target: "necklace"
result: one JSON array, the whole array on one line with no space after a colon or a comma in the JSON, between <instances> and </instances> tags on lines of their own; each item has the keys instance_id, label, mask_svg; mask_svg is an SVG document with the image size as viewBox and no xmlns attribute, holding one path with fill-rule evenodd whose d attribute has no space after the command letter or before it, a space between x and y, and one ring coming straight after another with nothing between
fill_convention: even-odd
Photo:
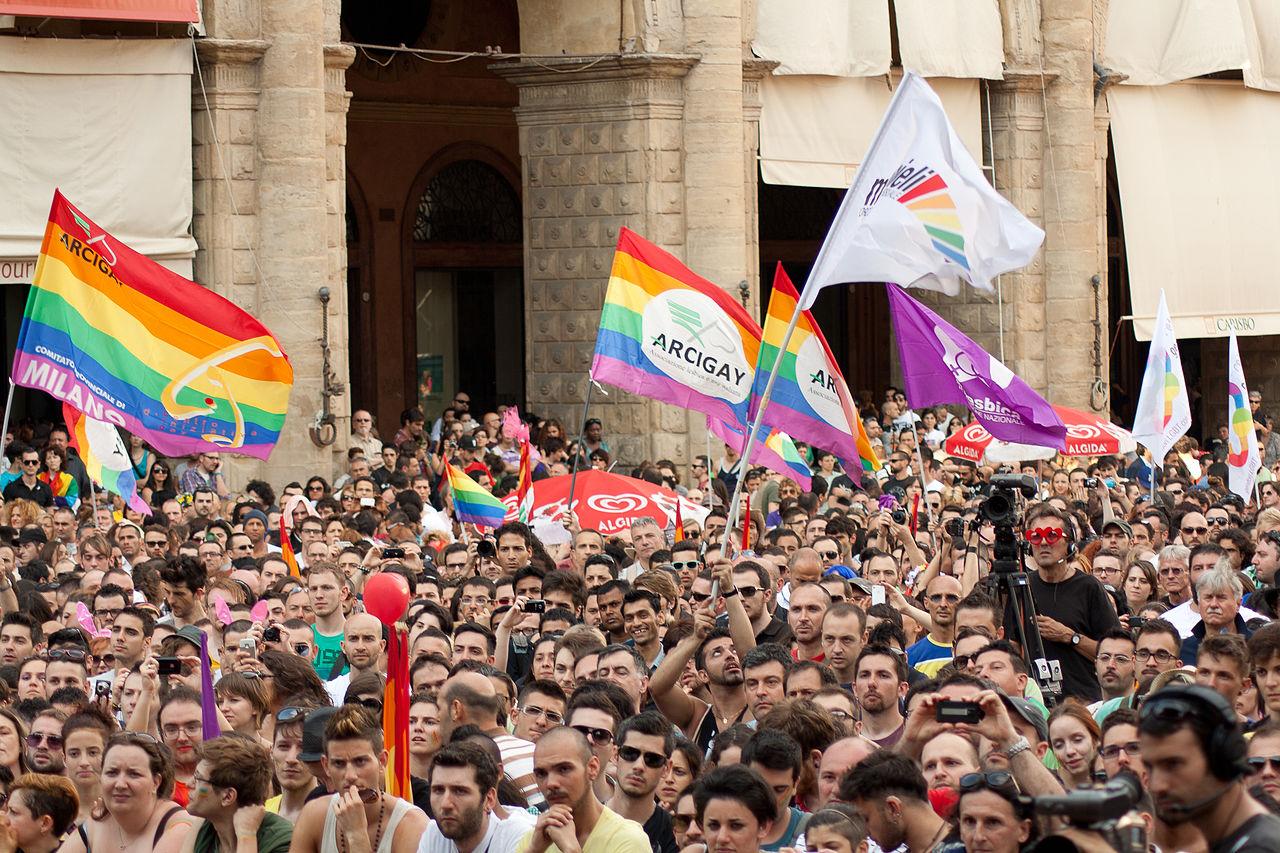
<instances>
[{"instance_id":1,"label":"necklace","mask_svg":"<svg viewBox=\"0 0 1280 853\"><path fill-rule=\"evenodd\" d=\"M377 853L384 831L383 820L386 803L386 796L380 793L379 798L380 804L377 823L377 833L373 838L370 847L371 853ZM339 832L335 834L340 853L345 853L346 849L346 842L343 833Z\"/></svg>"},{"instance_id":2,"label":"necklace","mask_svg":"<svg viewBox=\"0 0 1280 853\"><path fill-rule=\"evenodd\" d=\"M122 851L131 847L139 841L145 833L145 825L142 831L138 833L135 837L126 842L122 826L119 823L117 818L117 830L119 838L119 849Z\"/></svg>"}]
</instances>

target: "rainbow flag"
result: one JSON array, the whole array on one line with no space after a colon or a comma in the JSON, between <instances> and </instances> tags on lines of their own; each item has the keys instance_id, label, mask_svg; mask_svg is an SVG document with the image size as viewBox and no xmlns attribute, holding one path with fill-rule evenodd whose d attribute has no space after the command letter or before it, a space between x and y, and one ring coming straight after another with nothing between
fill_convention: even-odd
<instances>
[{"instance_id":1,"label":"rainbow flag","mask_svg":"<svg viewBox=\"0 0 1280 853\"><path fill-rule=\"evenodd\" d=\"M455 515L459 522L471 523L485 527L496 528L502 524L508 511L507 506L499 499L495 497L455 466L451 464L447 466L450 489L452 494Z\"/></svg>"},{"instance_id":2,"label":"rainbow flag","mask_svg":"<svg viewBox=\"0 0 1280 853\"><path fill-rule=\"evenodd\" d=\"M408 738L409 724L410 684L408 654L408 638L399 625L390 627L387 650L387 678L384 690L383 715L384 742L389 752L386 770L387 792L394 796L412 801Z\"/></svg>"},{"instance_id":3,"label":"rainbow flag","mask_svg":"<svg viewBox=\"0 0 1280 853\"><path fill-rule=\"evenodd\" d=\"M591 378L640 395L704 413L728 422L746 422L762 330L741 305L721 288L697 275L668 253L622 227L606 293L591 371Z\"/></svg>"},{"instance_id":4,"label":"rainbow flag","mask_svg":"<svg viewBox=\"0 0 1280 853\"><path fill-rule=\"evenodd\" d=\"M873 473L882 469L882 464L874 450L862 419L860 417L855 420L856 431L856 445L860 466L863 473ZM854 472L850 474L855 480L859 479ZM857 471L851 466L845 466L852 471Z\"/></svg>"},{"instance_id":5,"label":"rainbow flag","mask_svg":"<svg viewBox=\"0 0 1280 853\"><path fill-rule=\"evenodd\" d=\"M65 402L63 412L69 435L69 442L78 452L90 479L100 484L107 490L121 495L132 509L147 516L152 514L151 508L137 493L137 483L129 454L115 426L107 422L95 419L83 414Z\"/></svg>"},{"instance_id":6,"label":"rainbow flag","mask_svg":"<svg viewBox=\"0 0 1280 853\"><path fill-rule=\"evenodd\" d=\"M225 451L267 459L284 424L294 372L278 342L264 325L229 301L144 257L98 227L56 191L20 331L12 378L17 385L42 390L95 419L107 421L145 439L163 455L176 456L206 451Z\"/></svg>"},{"instance_id":7,"label":"rainbow flag","mask_svg":"<svg viewBox=\"0 0 1280 853\"><path fill-rule=\"evenodd\" d=\"M758 429L757 438L749 464L762 466L792 479L806 492L812 489L812 478L810 470L789 436L778 429L761 425ZM740 454L745 446L746 428L739 424L727 424L717 419L707 417L707 428L723 442Z\"/></svg>"},{"instance_id":8,"label":"rainbow flag","mask_svg":"<svg viewBox=\"0 0 1280 853\"><path fill-rule=\"evenodd\" d=\"M280 539L281 557L288 567L290 576L301 580L301 572L291 543L289 531L286 526L286 520L291 512L282 512L280 518Z\"/></svg>"},{"instance_id":9,"label":"rainbow flag","mask_svg":"<svg viewBox=\"0 0 1280 853\"><path fill-rule=\"evenodd\" d=\"M859 438L866 439L865 430L851 394L829 346L811 313L803 310L780 364L769 405L763 412L762 423L785 429L797 438L834 453L843 461L850 477L857 480L869 461L880 467L868 439L862 447ZM782 266L778 262L765 321L756 372L755 397L762 395L800 297Z\"/></svg>"},{"instance_id":10,"label":"rainbow flag","mask_svg":"<svg viewBox=\"0 0 1280 853\"><path fill-rule=\"evenodd\" d=\"M528 440L520 440L520 460L519 464L516 507L518 521L528 524L533 509L532 478L531 444Z\"/></svg>"}]
</instances>

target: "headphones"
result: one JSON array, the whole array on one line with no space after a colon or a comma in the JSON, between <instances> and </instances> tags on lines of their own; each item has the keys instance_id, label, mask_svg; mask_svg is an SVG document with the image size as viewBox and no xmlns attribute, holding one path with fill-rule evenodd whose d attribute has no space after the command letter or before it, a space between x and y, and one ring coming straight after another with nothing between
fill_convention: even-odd
<instances>
[{"instance_id":1,"label":"headphones","mask_svg":"<svg viewBox=\"0 0 1280 853\"><path fill-rule=\"evenodd\" d=\"M1247 748L1235 710L1218 692L1204 685L1170 685L1147 698L1139 711L1139 727L1149 719L1174 721L1194 716L1196 723L1193 727L1205 753L1210 772L1219 780L1231 782L1247 774L1249 770L1246 762Z\"/></svg>"}]
</instances>

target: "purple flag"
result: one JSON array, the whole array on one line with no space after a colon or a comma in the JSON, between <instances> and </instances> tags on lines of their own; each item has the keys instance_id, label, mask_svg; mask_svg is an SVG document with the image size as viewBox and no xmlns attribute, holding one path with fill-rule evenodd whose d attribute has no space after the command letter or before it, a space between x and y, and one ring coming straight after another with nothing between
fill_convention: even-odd
<instances>
[{"instance_id":1,"label":"purple flag","mask_svg":"<svg viewBox=\"0 0 1280 853\"><path fill-rule=\"evenodd\" d=\"M221 736L221 731L217 718L217 704L213 684L210 659L207 644L207 634L202 631L200 645L201 689L203 736L203 741L208 741Z\"/></svg>"},{"instance_id":2,"label":"purple flag","mask_svg":"<svg viewBox=\"0 0 1280 853\"><path fill-rule=\"evenodd\" d=\"M1058 449L1064 448L1066 427L1049 403L1003 364L932 311L912 298L900 286L890 283L886 286L898 342L906 393L911 405L960 404L968 406L991 435L1006 441Z\"/></svg>"}]
</instances>

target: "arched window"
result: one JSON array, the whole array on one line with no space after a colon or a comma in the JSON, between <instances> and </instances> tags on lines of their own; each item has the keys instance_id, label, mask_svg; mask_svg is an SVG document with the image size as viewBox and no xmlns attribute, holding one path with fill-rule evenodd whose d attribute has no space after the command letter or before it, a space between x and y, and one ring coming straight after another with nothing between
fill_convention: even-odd
<instances>
[{"instance_id":1,"label":"arched window","mask_svg":"<svg viewBox=\"0 0 1280 853\"><path fill-rule=\"evenodd\" d=\"M413 237L418 242L517 243L522 239L522 215L518 196L503 176L495 168L476 160L465 160L446 166L430 181L417 207Z\"/></svg>"}]
</instances>

